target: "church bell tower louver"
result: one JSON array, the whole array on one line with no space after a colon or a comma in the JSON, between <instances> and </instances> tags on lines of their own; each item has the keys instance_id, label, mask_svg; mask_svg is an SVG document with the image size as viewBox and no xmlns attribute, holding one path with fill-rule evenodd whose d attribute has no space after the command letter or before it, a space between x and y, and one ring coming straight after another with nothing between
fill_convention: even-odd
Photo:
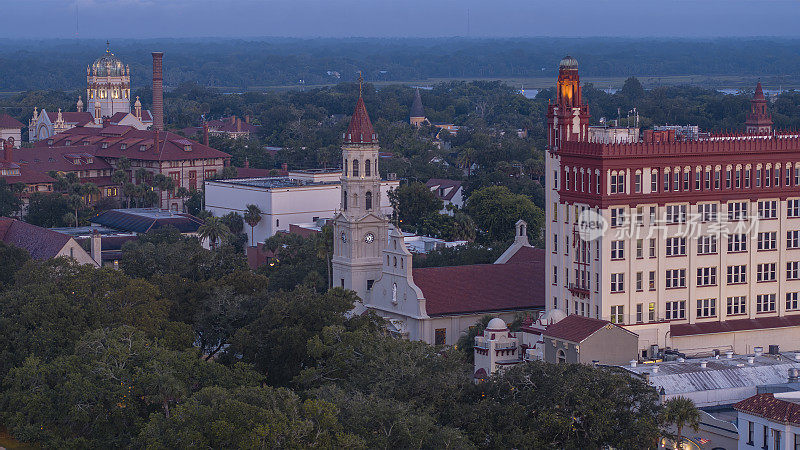
<instances>
[{"instance_id":1,"label":"church bell tower louver","mask_svg":"<svg viewBox=\"0 0 800 450\"><path fill-rule=\"evenodd\" d=\"M379 145L363 100L361 89L362 80L359 76L359 97L349 126L343 137L342 154L341 198L339 211L334 219L333 285L355 291L362 300L367 298L374 282L380 278L382 270L382 252L386 245L388 237L388 222L381 212L381 182L378 169Z\"/></svg>"}]
</instances>

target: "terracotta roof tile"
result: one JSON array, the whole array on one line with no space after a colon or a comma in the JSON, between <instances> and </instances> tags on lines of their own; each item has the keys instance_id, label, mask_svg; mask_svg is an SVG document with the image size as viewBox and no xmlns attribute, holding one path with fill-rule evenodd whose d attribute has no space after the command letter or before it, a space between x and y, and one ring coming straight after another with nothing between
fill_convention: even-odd
<instances>
[{"instance_id":1,"label":"terracotta roof tile","mask_svg":"<svg viewBox=\"0 0 800 450\"><path fill-rule=\"evenodd\" d=\"M362 97L360 95L344 140L346 144L372 144L377 143L377 139Z\"/></svg>"},{"instance_id":2,"label":"terracotta roof tile","mask_svg":"<svg viewBox=\"0 0 800 450\"><path fill-rule=\"evenodd\" d=\"M761 417L784 424L789 424L800 425L800 404L774 398L773 393L767 393L754 395L733 405L735 410Z\"/></svg>"},{"instance_id":3,"label":"terracotta roof tile","mask_svg":"<svg viewBox=\"0 0 800 450\"><path fill-rule=\"evenodd\" d=\"M752 330L800 326L800 314L794 314L781 317L763 317L751 319L737 319L724 321L704 322L690 324L688 323L676 324L670 324L670 332L673 337L730 332Z\"/></svg>"},{"instance_id":4,"label":"terracotta roof tile","mask_svg":"<svg viewBox=\"0 0 800 450\"><path fill-rule=\"evenodd\" d=\"M544 307L545 302L544 251L529 253L535 260L518 263L469 265L446 267L418 268L413 269L413 278L416 285L421 289L426 300L426 309L429 316L515 310L524 310Z\"/></svg>"},{"instance_id":5,"label":"terracotta roof tile","mask_svg":"<svg viewBox=\"0 0 800 450\"><path fill-rule=\"evenodd\" d=\"M24 127L24 125L16 119L9 115L4 113L0 114L0 128L5 129L20 129Z\"/></svg>"},{"instance_id":6,"label":"terracotta roof tile","mask_svg":"<svg viewBox=\"0 0 800 450\"><path fill-rule=\"evenodd\" d=\"M610 323L609 321L596 319L573 314L547 327L543 335L571 342L580 343L594 333Z\"/></svg>"}]
</instances>

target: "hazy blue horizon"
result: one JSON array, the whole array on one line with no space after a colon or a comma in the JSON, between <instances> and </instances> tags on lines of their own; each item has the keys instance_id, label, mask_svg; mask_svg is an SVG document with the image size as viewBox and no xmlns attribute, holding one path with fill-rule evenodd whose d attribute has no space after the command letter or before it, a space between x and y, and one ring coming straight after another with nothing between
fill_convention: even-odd
<instances>
[{"instance_id":1,"label":"hazy blue horizon","mask_svg":"<svg viewBox=\"0 0 800 450\"><path fill-rule=\"evenodd\" d=\"M0 30L0 38L82 38L93 39L148 38L229 38L258 39L288 37L293 38L390 38L409 37L431 38L454 37L495 38L563 37L688 38L743 37L800 37L796 24L799 4L796 0L616 0L574 0L570 3L535 0L497 0L490 2L475 0L455 0L425 1L421 0L365 2L361 0L32 0L10 2L3 7L7 19Z\"/></svg>"}]
</instances>

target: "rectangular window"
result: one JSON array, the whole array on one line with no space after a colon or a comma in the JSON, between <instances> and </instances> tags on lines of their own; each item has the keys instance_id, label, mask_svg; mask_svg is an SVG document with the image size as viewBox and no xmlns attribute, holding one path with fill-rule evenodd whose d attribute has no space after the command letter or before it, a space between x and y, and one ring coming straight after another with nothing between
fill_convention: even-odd
<instances>
[{"instance_id":1,"label":"rectangular window","mask_svg":"<svg viewBox=\"0 0 800 450\"><path fill-rule=\"evenodd\" d=\"M702 178L701 173L698 169L695 173L695 190L699 191L701 188Z\"/></svg>"},{"instance_id":2,"label":"rectangular window","mask_svg":"<svg viewBox=\"0 0 800 450\"><path fill-rule=\"evenodd\" d=\"M636 258L638 259L642 259L643 257L643 240L641 239L637 239L636 244Z\"/></svg>"},{"instance_id":3,"label":"rectangular window","mask_svg":"<svg viewBox=\"0 0 800 450\"><path fill-rule=\"evenodd\" d=\"M564 285L565 287L569 287L569 269L565 267L564 270Z\"/></svg>"},{"instance_id":4,"label":"rectangular window","mask_svg":"<svg viewBox=\"0 0 800 450\"><path fill-rule=\"evenodd\" d=\"M769 201L758 201L758 219L773 219L777 218L777 201L773 200Z\"/></svg>"},{"instance_id":5,"label":"rectangular window","mask_svg":"<svg viewBox=\"0 0 800 450\"><path fill-rule=\"evenodd\" d=\"M720 189L721 175L720 171L718 170L716 170L714 176L714 189Z\"/></svg>"},{"instance_id":6,"label":"rectangular window","mask_svg":"<svg viewBox=\"0 0 800 450\"><path fill-rule=\"evenodd\" d=\"M624 305L612 305L611 308L611 319L610 317L612 323L620 324L624 324Z\"/></svg>"},{"instance_id":7,"label":"rectangular window","mask_svg":"<svg viewBox=\"0 0 800 450\"><path fill-rule=\"evenodd\" d=\"M557 190L558 188L558 172L559 171L555 170L553 172L553 189Z\"/></svg>"},{"instance_id":8,"label":"rectangular window","mask_svg":"<svg viewBox=\"0 0 800 450\"><path fill-rule=\"evenodd\" d=\"M706 236L699 236L697 242L697 253L702 255L707 254L717 254L717 235L708 235Z\"/></svg>"},{"instance_id":9,"label":"rectangular window","mask_svg":"<svg viewBox=\"0 0 800 450\"><path fill-rule=\"evenodd\" d=\"M611 241L611 260L619 260L624 259L624 247L625 241L621 240Z\"/></svg>"},{"instance_id":10,"label":"rectangular window","mask_svg":"<svg viewBox=\"0 0 800 450\"><path fill-rule=\"evenodd\" d=\"M636 272L636 290L638 291L642 291L643 289L643 272Z\"/></svg>"},{"instance_id":11,"label":"rectangular window","mask_svg":"<svg viewBox=\"0 0 800 450\"><path fill-rule=\"evenodd\" d=\"M710 299L697 299L697 317L716 317L716 301L715 297Z\"/></svg>"},{"instance_id":12,"label":"rectangular window","mask_svg":"<svg viewBox=\"0 0 800 450\"><path fill-rule=\"evenodd\" d=\"M553 221L557 221L558 219L558 203L554 201L552 210L553 216Z\"/></svg>"},{"instance_id":13,"label":"rectangular window","mask_svg":"<svg viewBox=\"0 0 800 450\"><path fill-rule=\"evenodd\" d=\"M717 267L702 267L697 269L697 286L713 286L717 284Z\"/></svg>"},{"instance_id":14,"label":"rectangular window","mask_svg":"<svg viewBox=\"0 0 800 450\"><path fill-rule=\"evenodd\" d=\"M800 230L792 230L787 232L787 249L796 249L800 248Z\"/></svg>"},{"instance_id":15,"label":"rectangular window","mask_svg":"<svg viewBox=\"0 0 800 450\"><path fill-rule=\"evenodd\" d=\"M557 266L553 266L553 279L552 283L553 285L557 285L558 283L558 268Z\"/></svg>"},{"instance_id":16,"label":"rectangular window","mask_svg":"<svg viewBox=\"0 0 800 450\"><path fill-rule=\"evenodd\" d=\"M641 173L637 173L636 172L635 177L634 189L636 193L641 193L642 191L642 177Z\"/></svg>"},{"instance_id":17,"label":"rectangular window","mask_svg":"<svg viewBox=\"0 0 800 450\"><path fill-rule=\"evenodd\" d=\"M727 315L738 315L746 313L746 296L735 296L727 298Z\"/></svg>"},{"instance_id":18,"label":"rectangular window","mask_svg":"<svg viewBox=\"0 0 800 450\"><path fill-rule=\"evenodd\" d=\"M717 221L717 213L718 205L715 203L710 203L706 204L698 204L698 211L702 222L713 222Z\"/></svg>"},{"instance_id":19,"label":"rectangular window","mask_svg":"<svg viewBox=\"0 0 800 450\"><path fill-rule=\"evenodd\" d=\"M651 172L651 192L653 193L658 192L658 174L656 171L652 171L654 172Z\"/></svg>"},{"instance_id":20,"label":"rectangular window","mask_svg":"<svg viewBox=\"0 0 800 450\"><path fill-rule=\"evenodd\" d=\"M791 261L786 263L786 276L787 280L800 280L800 261Z\"/></svg>"},{"instance_id":21,"label":"rectangular window","mask_svg":"<svg viewBox=\"0 0 800 450\"><path fill-rule=\"evenodd\" d=\"M611 292L613 293L624 292L624 273L612 273L611 276Z\"/></svg>"},{"instance_id":22,"label":"rectangular window","mask_svg":"<svg viewBox=\"0 0 800 450\"><path fill-rule=\"evenodd\" d=\"M643 224L643 209L641 206L636 208L636 225L638 226L642 226Z\"/></svg>"},{"instance_id":23,"label":"rectangular window","mask_svg":"<svg viewBox=\"0 0 800 450\"><path fill-rule=\"evenodd\" d=\"M727 266L727 284L737 284L746 283L747 279L746 265L733 265L731 266Z\"/></svg>"},{"instance_id":24,"label":"rectangular window","mask_svg":"<svg viewBox=\"0 0 800 450\"><path fill-rule=\"evenodd\" d=\"M736 221L743 220L747 219L747 202L729 202L728 205L728 221Z\"/></svg>"},{"instance_id":25,"label":"rectangular window","mask_svg":"<svg viewBox=\"0 0 800 450\"><path fill-rule=\"evenodd\" d=\"M640 303L639 302L636 306L636 322L639 323L643 323L644 319L644 314L643 307L644 305Z\"/></svg>"},{"instance_id":26,"label":"rectangular window","mask_svg":"<svg viewBox=\"0 0 800 450\"><path fill-rule=\"evenodd\" d=\"M791 169L788 167L786 167L785 172L785 186L790 186L791 184Z\"/></svg>"},{"instance_id":27,"label":"rectangular window","mask_svg":"<svg viewBox=\"0 0 800 450\"><path fill-rule=\"evenodd\" d=\"M800 217L800 199L791 199L787 201L787 213L788 217L793 218Z\"/></svg>"},{"instance_id":28,"label":"rectangular window","mask_svg":"<svg viewBox=\"0 0 800 450\"><path fill-rule=\"evenodd\" d=\"M686 269L671 269L666 271L666 288L686 288Z\"/></svg>"},{"instance_id":29,"label":"rectangular window","mask_svg":"<svg viewBox=\"0 0 800 450\"><path fill-rule=\"evenodd\" d=\"M685 301L668 301L665 305L665 314L667 320L679 320L685 318Z\"/></svg>"},{"instance_id":30,"label":"rectangular window","mask_svg":"<svg viewBox=\"0 0 800 450\"><path fill-rule=\"evenodd\" d=\"M767 168L765 172L765 187L771 187L772 172L770 168Z\"/></svg>"},{"instance_id":31,"label":"rectangular window","mask_svg":"<svg viewBox=\"0 0 800 450\"><path fill-rule=\"evenodd\" d=\"M649 212L649 221L651 225L654 225L656 222L656 207L650 207Z\"/></svg>"},{"instance_id":32,"label":"rectangular window","mask_svg":"<svg viewBox=\"0 0 800 450\"><path fill-rule=\"evenodd\" d=\"M650 271L649 274L649 289L650 291L654 291L656 289L655 284L655 278L656 272L654 271Z\"/></svg>"},{"instance_id":33,"label":"rectangular window","mask_svg":"<svg viewBox=\"0 0 800 450\"><path fill-rule=\"evenodd\" d=\"M625 174L611 174L611 194L620 194L625 193Z\"/></svg>"},{"instance_id":34,"label":"rectangular window","mask_svg":"<svg viewBox=\"0 0 800 450\"><path fill-rule=\"evenodd\" d=\"M656 256L657 241L654 237L649 240L649 257L651 258L655 258Z\"/></svg>"},{"instance_id":35,"label":"rectangular window","mask_svg":"<svg viewBox=\"0 0 800 450\"><path fill-rule=\"evenodd\" d=\"M666 256L686 256L686 237L672 237L666 239Z\"/></svg>"},{"instance_id":36,"label":"rectangular window","mask_svg":"<svg viewBox=\"0 0 800 450\"><path fill-rule=\"evenodd\" d=\"M650 302L648 305L648 320L653 323L656 319L656 315L655 302Z\"/></svg>"},{"instance_id":37,"label":"rectangular window","mask_svg":"<svg viewBox=\"0 0 800 450\"><path fill-rule=\"evenodd\" d=\"M763 263L757 265L757 282L763 282L776 281L776 267L777 263Z\"/></svg>"},{"instance_id":38,"label":"rectangular window","mask_svg":"<svg viewBox=\"0 0 800 450\"><path fill-rule=\"evenodd\" d=\"M796 186L800 186L800 167L795 167L794 170L794 185Z\"/></svg>"},{"instance_id":39,"label":"rectangular window","mask_svg":"<svg viewBox=\"0 0 800 450\"><path fill-rule=\"evenodd\" d=\"M730 169L726 170L726 189L731 189L731 185L732 175Z\"/></svg>"},{"instance_id":40,"label":"rectangular window","mask_svg":"<svg viewBox=\"0 0 800 450\"><path fill-rule=\"evenodd\" d=\"M751 187L751 169L747 169L745 170L744 187L746 189Z\"/></svg>"},{"instance_id":41,"label":"rectangular window","mask_svg":"<svg viewBox=\"0 0 800 450\"><path fill-rule=\"evenodd\" d=\"M558 249L558 235L554 233L553 236L553 244L552 242L553 248L553 253L557 253Z\"/></svg>"},{"instance_id":42,"label":"rectangular window","mask_svg":"<svg viewBox=\"0 0 800 450\"><path fill-rule=\"evenodd\" d=\"M770 232L759 232L757 235L757 250L775 250L777 247L777 232L774 231Z\"/></svg>"},{"instance_id":43,"label":"rectangular window","mask_svg":"<svg viewBox=\"0 0 800 450\"><path fill-rule=\"evenodd\" d=\"M741 169L736 169L735 174L735 188L737 188L737 189L741 187Z\"/></svg>"},{"instance_id":44,"label":"rectangular window","mask_svg":"<svg viewBox=\"0 0 800 450\"><path fill-rule=\"evenodd\" d=\"M752 421L748 421L748 439L747 444L752 446L753 444L754 446L754 424Z\"/></svg>"},{"instance_id":45,"label":"rectangular window","mask_svg":"<svg viewBox=\"0 0 800 450\"><path fill-rule=\"evenodd\" d=\"M625 208L611 208L611 226L613 227L624 226L625 222Z\"/></svg>"},{"instance_id":46,"label":"rectangular window","mask_svg":"<svg viewBox=\"0 0 800 450\"><path fill-rule=\"evenodd\" d=\"M711 175L710 171L706 171L705 173L704 186L705 190L710 190L711 186L710 181L711 183Z\"/></svg>"},{"instance_id":47,"label":"rectangular window","mask_svg":"<svg viewBox=\"0 0 800 450\"><path fill-rule=\"evenodd\" d=\"M447 344L446 343L446 329L444 328L440 328L435 330L435 345L439 346Z\"/></svg>"},{"instance_id":48,"label":"rectangular window","mask_svg":"<svg viewBox=\"0 0 800 450\"><path fill-rule=\"evenodd\" d=\"M666 216L667 222L671 224L682 223L686 223L686 217L687 205L666 205Z\"/></svg>"},{"instance_id":49,"label":"rectangular window","mask_svg":"<svg viewBox=\"0 0 800 450\"><path fill-rule=\"evenodd\" d=\"M664 192L668 192L670 189L670 177L669 172L664 171L663 180Z\"/></svg>"},{"instance_id":50,"label":"rectangular window","mask_svg":"<svg viewBox=\"0 0 800 450\"><path fill-rule=\"evenodd\" d=\"M686 171L684 172L683 173L683 190L685 191L689 191L690 189L690 172Z\"/></svg>"},{"instance_id":51,"label":"rectangular window","mask_svg":"<svg viewBox=\"0 0 800 450\"><path fill-rule=\"evenodd\" d=\"M756 301L756 312L758 313L775 312L776 308L776 294L758 294Z\"/></svg>"},{"instance_id":52,"label":"rectangular window","mask_svg":"<svg viewBox=\"0 0 800 450\"><path fill-rule=\"evenodd\" d=\"M755 187L759 188L762 184L762 173L761 169L756 169L756 174Z\"/></svg>"},{"instance_id":53,"label":"rectangular window","mask_svg":"<svg viewBox=\"0 0 800 450\"><path fill-rule=\"evenodd\" d=\"M796 310L800 309L800 302L798 292L787 292L786 295L786 310Z\"/></svg>"},{"instance_id":54,"label":"rectangular window","mask_svg":"<svg viewBox=\"0 0 800 450\"><path fill-rule=\"evenodd\" d=\"M678 191L680 190L680 172L676 170L673 174L673 191L677 192Z\"/></svg>"},{"instance_id":55,"label":"rectangular window","mask_svg":"<svg viewBox=\"0 0 800 450\"><path fill-rule=\"evenodd\" d=\"M730 234L728 237L728 253L737 252L742 252L747 251L747 234Z\"/></svg>"},{"instance_id":56,"label":"rectangular window","mask_svg":"<svg viewBox=\"0 0 800 450\"><path fill-rule=\"evenodd\" d=\"M600 289L600 277L599 273L595 273L595 292L598 293L599 293Z\"/></svg>"}]
</instances>

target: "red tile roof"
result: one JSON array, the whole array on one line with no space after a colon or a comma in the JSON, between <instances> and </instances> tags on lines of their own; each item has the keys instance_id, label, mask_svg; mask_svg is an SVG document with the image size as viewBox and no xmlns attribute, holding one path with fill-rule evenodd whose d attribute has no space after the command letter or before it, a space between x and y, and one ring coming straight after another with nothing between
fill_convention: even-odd
<instances>
[{"instance_id":1,"label":"red tile roof","mask_svg":"<svg viewBox=\"0 0 800 450\"><path fill-rule=\"evenodd\" d=\"M773 393L766 393L753 396L732 405L735 410L740 411L770 420L784 424L789 424L800 425L800 404L774 398Z\"/></svg>"},{"instance_id":2,"label":"red tile roof","mask_svg":"<svg viewBox=\"0 0 800 450\"><path fill-rule=\"evenodd\" d=\"M112 123L120 123L118 122L122 120L130 113L123 112L118 112L108 118L108 121Z\"/></svg>"},{"instance_id":3,"label":"red tile roof","mask_svg":"<svg viewBox=\"0 0 800 450\"><path fill-rule=\"evenodd\" d=\"M95 118L88 112L62 112L62 117L65 123L75 124L79 126L90 122L93 123ZM47 112L48 117L52 123L56 123L58 116L58 112Z\"/></svg>"},{"instance_id":4,"label":"red tile roof","mask_svg":"<svg viewBox=\"0 0 800 450\"><path fill-rule=\"evenodd\" d=\"M704 322L689 324L687 323L670 325L670 332L673 337L741 331L800 326L800 314L794 314L781 317L763 317L751 319L737 319L724 321Z\"/></svg>"},{"instance_id":5,"label":"red tile roof","mask_svg":"<svg viewBox=\"0 0 800 450\"><path fill-rule=\"evenodd\" d=\"M521 247L508 260L505 264L528 263L536 261L540 259L544 260L544 250L531 247Z\"/></svg>"},{"instance_id":6,"label":"red tile roof","mask_svg":"<svg viewBox=\"0 0 800 450\"><path fill-rule=\"evenodd\" d=\"M4 217L0 217L0 240L8 244L27 250L32 258L41 260L55 257L64 247L71 238L67 235L33 225L14 219Z\"/></svg>"},{"instance_id":7,"label":"red tile roof","mask_svg":"<svg viewBox=\"0 0 800 450\"><path fill-rule=\"evenodd\" d=\"M20 129L24 127L24 125L16 119L9 115L4 113L0 114L0 128L5 129Z\"/></svg>"},{"instance_id":8,"label":"red tile roof","mask_svg":"<svg viewBox=\"0 0 800 450\"><path fill-rule=\"evenodd\" d=\"M413 269L413 278L416 285L421 289L426 300L426 311L431 316L516 310L525 310L543 308L545 304L544 250L539 250L527 254L532 258L515 263L466 265L462 266L422 268Z\"/></svg>"},{"instance_id":9,"label":"red tile roof","mask_svg":"<svg viewBox=\"0 0 800 450\"><path fill-rule=\"evenodd\" d=\"M543 334L545 336L551 337L575 343L579 343L610 323L609 321L591 318L573 314L547 327Z\"/></svg>"},{"instance_id":10,"label":"red tile roof","mask_svg":"<svg viewBox=\"0 0 800 450\"><path fill-rule=\"evenodd\" d=\"M115 125L103 128L76 127L57 134L46 140L38 141L34 147L45 147L49 140L53 140L53 146L58 146L69 138L72 146L83 145L84 139L94 144L84 148L97 156L102 157L118 158L124 156L132 160L170 161L221 158L230 158L229 154L204 145L200 143L170 132L158 132L159 144L156 149L153 144L157 131L147 130L140 130L127 126ZM127 145L125 149L120 148L123 143ZM190 145L190 150L186 150L186 145ZM140 150L143 145L144 149Z\"/></svg>"},{"instance_id":11,"label":"red tile roof","mask_svg":"<svg viewBox=\"0 0 800 450\"><path fill-rule=\"evenodd\" d=\"M105 161L94 156L94 146L71 145L69 146L47 147L37 147L22 149L14 152L13 160L26 168L45 174L51 171L67 172L85 170L98 170L111 169L111 165ZM79 164L74 163L74 159L81 159Z\"/></svg>"},{"instance_id":12,"label":"red tile roof","mask_svg":"<svg viewBox=\"0 0 800 450\"><path fill-rule=\"evenodd\" d=\"M372 144L377 143L377 139L362 97L360 95L344 140L348 144Z\"/></svg>"}]
</instances>

